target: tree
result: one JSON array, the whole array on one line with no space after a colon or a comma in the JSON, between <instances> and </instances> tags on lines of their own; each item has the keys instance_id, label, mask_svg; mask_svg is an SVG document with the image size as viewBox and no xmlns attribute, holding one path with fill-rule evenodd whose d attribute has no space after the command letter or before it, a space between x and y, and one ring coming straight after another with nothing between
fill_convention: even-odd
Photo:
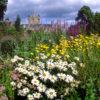
<instances>
[{"instance_id":1,"label":"tree","mask_svg":"<svg viewBox=\"0 0 100 100\"><path fill-rule=\"evenodd\" d=\"M76 21L80 21L83 25L84 23L87 24L87 32L89 33L93 31L93 18L94 16L91 10L88 6L83 6L78 12L76 19Z\"/></svg>"},{"instance_id":2,"label":"tree","mask_svg":"<svg viewBox=\"0 0 100 100\"><path fill-rule=\"evenodd\" d=\"M6 9L7 11L7 6L8 0L0 0L0 21L3 21L5 13Z\"/></svg>"},{"instance_id":3,"label":"tree","mask_svg":"<svg viewBox=\"0 0 100 100\"><path fill-rule=\"evenodd\" d=\"M15 22L15 27L17 32L18 31L19 33L21 26L20 28L21 25L20 24L21 20L19 15L18 14Z\"/></svg>"},{"instance_id":4,"label":"tree","mask_svg":"<svg viewBox=\"0 0 100 100\"><path fill-rule=\"evenodd\" d=\"M94 18L94 30L98 33L100 34L100 13L96 12Z\"/></svg>"}]
</instances>

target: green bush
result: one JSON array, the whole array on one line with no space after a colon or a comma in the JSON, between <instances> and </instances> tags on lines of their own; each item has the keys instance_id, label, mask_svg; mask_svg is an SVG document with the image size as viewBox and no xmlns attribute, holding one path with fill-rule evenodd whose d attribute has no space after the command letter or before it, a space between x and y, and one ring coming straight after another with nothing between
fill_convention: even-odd
<instances>
[{"instance_id":1,"label":"green bush","mask_svg":"<svg viewBox=\"0 0 100 100\"><path fill-rule=\"evenodd\" d=\"M0 47L1 54L7 56L8 55L13 56L15 47L15 42L12 40L6 40L2 42L1 43L1 49Z\"/></svg>"}]
</instances>

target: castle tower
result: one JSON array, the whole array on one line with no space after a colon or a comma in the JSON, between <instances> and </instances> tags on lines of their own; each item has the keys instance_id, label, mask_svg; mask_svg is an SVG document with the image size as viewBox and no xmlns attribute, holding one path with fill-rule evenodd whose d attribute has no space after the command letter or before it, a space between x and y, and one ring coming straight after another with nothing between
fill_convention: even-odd
<instances>
[{"instance_id":1,"label":"castle tower","mask_svg":"<svg viewBox=\"0 0 100 100\"><path fill-rule=\"evenodd\" d=\"M35 15L33 12L33 15L28 17L28 22L30 28L31 26L40 24L40 16L39 15Z\"/></svg>"}]
</instances>

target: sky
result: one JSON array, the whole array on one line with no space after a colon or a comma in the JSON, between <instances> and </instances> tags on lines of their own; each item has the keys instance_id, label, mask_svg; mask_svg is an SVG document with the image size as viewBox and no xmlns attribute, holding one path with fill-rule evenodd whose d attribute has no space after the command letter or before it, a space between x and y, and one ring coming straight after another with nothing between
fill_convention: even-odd
<instances>
[{"instance_id":1,"label":"sky","mask_svg":"<svg viewBox=\"0 0 100 100\"><path fill-rule=\"evenodd\" d=\"M10 19L11 20L15 20L17 15L20 15L22 22L23 23L27 23L27 20L28 16L32 15L34 11L37 14L39 14L41 18L41 22L44 23L49 23L49 21L58 19L65 20L70 23L71 21L72 23L77 15L79 9L84 5L86 5L90 7L93 12L100 12L100 0L8 0L7 10L5 16L6 17Z\"/></svg>"}]
</instances>

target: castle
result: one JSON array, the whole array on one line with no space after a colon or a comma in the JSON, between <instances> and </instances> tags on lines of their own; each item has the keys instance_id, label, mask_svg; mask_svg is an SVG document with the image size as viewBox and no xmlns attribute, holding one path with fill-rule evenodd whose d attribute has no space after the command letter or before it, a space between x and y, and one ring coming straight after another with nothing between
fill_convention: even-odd
<instances>
[{"instance_id":1,"label":"castle","mask_svg":"<svg viewBox=\"0 0 100 100\"><path fill-rule=\"evenodd\" d=\"M33 15L28 17L28 22L30 28L32 25L36 25L40 24L40 16L38 15L33 14Z\"/></svg>"},{"instance_id":2,"label":"castle","mask_svg":"<svg viewBox=\"0 0 100 100\"><path fill-rule=\"evenodd\" d=\"M34 12L33 15L28 17L28 24L24 25L26 24L22 25L25 26L23 27L29 30L36 31L42 29L46 30L50 30L51 29L51 25L49 24L41 24L40 20L40 16L35 14Z\"/></svg>"},{"instance_id":3,"label":"castle","mask_svg":"<svg viewBox=\"0 0 100 100\"><path fill-rule=\"evenodd\" d=\"M63 28L61 25L61 21L57 20L56 24L55 22L54 24L51 20L51 24L45 24L41 23L41 21L40 16L35 14L34 12L33 15L28 17L28 24L24 24L23 27L27 29L25 30L28 30L37 31L41 29L45 31L53 31L53 28L55 30L60 27L60 28L64 29ZM64 25L65 27L65 24Z\"/></svg>"}]
</instances>

